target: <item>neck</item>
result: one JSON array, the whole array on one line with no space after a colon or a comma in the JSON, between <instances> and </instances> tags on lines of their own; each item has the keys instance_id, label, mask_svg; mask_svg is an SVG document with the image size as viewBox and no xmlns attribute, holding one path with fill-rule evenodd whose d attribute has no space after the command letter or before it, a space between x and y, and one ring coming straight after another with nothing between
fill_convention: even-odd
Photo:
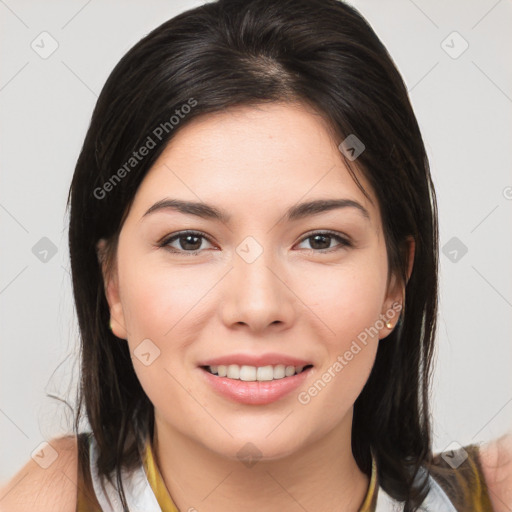
<instances>
[{"instance_id":1,"label":"neck","mask_svg":"<svg viewBox=\"0 0 512 512\"><path fill-rule=\"evenodd\" d=\"M297 453L274 460L260 460L245 464L214 452L191 438L167 426L155 426L153 445L155 460L171 497L180 511L223 512L227 510L257 510L261 512L280 510L310 510L358 512L366 496L369 484L369 477L361 472L353 456L351 448L351 416L347 422L320 439L306 446Z\"/></svg>"}]
</instances>

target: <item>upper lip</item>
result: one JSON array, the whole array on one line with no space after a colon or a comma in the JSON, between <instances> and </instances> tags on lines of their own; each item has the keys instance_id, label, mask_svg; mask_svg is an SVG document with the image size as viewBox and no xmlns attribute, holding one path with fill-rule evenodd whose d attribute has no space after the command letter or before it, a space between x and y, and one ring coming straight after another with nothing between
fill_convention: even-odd
<instances>
[{"instance_id":1,"label":"upper lip","mask_svg":"<svg viewBox=\"0 0 512 512\"><path fill-rule=\"evenodd\" d=\"M284 354L272 353L268 353L266 354L257 355L243 354L231 354L210 359L200 362L198 366L214 366L235 364L241 366L245 365L259 367L271 365L274 366L281 364L287 366L303 366L312 365L311 362Z\"/></svg>"}]
</instances>

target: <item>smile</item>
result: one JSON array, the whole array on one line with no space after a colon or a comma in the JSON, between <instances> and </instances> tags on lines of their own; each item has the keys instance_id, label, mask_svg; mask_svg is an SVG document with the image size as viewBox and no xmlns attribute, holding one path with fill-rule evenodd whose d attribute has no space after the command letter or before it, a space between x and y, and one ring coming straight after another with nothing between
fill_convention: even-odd
<instances>
[{"instance_id":1,"label":"smile","mask_svg":"<svg viewBox=\"0 0 512 512\"><path fill-rule=\"evenodd\" d=\"M214 392L231 401L249 405L266 405L284 398L289 395L305 382L313 369L313 365L309 364L305 366L277 365L255 366L231 364L227 365L200 365L201 374L204 381Z\"/></svg>"},{"instance_id":2,"label":"smile","mask_svg":"<svg viewBox=\"0 0 512 512\"><path fill-rule=\"evenodd\" d=\"M245 381L271 381L293 376L302 372L313 365L299 366L286 366L282 364L277 365L255 366L231 364L229 365L215 365L203 367L208 372L219 377L226 377L229 379Z\"/></svg>"}]
</instances>

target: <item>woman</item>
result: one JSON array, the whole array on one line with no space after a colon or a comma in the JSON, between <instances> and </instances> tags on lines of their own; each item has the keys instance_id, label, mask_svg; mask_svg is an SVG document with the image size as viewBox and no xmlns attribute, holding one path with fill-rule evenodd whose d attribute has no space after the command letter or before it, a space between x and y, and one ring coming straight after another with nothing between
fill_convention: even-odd
<instances>
[{"instance_id":1,"label":"woman","mask_svg":"<svg viewBox=\"0 0 512 512\"><path fill-rule=\"evenodd\" d=\"M334 0L220 0L186 12L161 25L138 43L116 65L98 100L71 184L69 241L74 293L82 340L81 402L75 423L76 438L60 438L51 443L60 455L50 472L33 474L4 498L14 505L63 510L264 510L352 511L397 510L498 510L499 503L482 471L497 462L475 444L449 454L432 455L429 390L437 308L437 209L424 146L402 79L375 33L355 9ZM91 429L79 434L79 421L85 411Z\"/></svg>"}]
</instances>

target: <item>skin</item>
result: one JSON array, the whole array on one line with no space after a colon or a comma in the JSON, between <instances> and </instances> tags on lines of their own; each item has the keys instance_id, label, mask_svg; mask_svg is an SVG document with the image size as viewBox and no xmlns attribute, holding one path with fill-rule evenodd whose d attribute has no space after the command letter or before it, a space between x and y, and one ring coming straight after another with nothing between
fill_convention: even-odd
<instances>
[{"instance_id":1,"label":"skin","mask_svg":"<svg viewBox=\"0 0 512 512\"><path fill-rule=\"evenodd\" d=\"M205 512L232 510L289 510L357 511L367 493L369 479L358 467L350 449L353 406L371 371L379 344L394 329L384 326L336 376L305 406L296 397L321 377L365 328L372 326L398 302L402 303L402 284L393 276L388 276L386 247L376 197L363 176L359 177L372 202L365 197L345 168L342 157L321 116L300 104L272 104L263 106L239 107L195 119L179 131L142 181L121 231L114 269L103 269L114 334L129 345L135 372L155 408L154 453L170 495L180 510L196 509ZM268 405L242 405L217 394L204 380L199 361L236 352L255 354L276 352L306 359L314 365L306 382L298 390ZM226 223L166 209L144 215L153 204L166 198L206 202L226 211L232 218ZM283 215L295 203L319 199L354 199L368 211L369 220L357 208L345 207L290 222ZM205 232L207 239L193 240L199 255L188 255L178 239L170 244L179 254L157 244L163 237L188 229ZM264 251L250 264L236 253L237 246L250 235ZM133 352L147 338L160 350L160 355L146 367ZM251 468L241 462L236 453L250 441L262 456ZM349 247L333 238L316 243L309 235L329 229L352 241ZM411 262L415 245L410 245Z\"/></svg>"},{"instance_id":2,"label":"skin","mask_svg":"<svg viewBox=\"0 0 512 512\"><path fill-rule=\"evenodd\" d=\"M512 430L511 430L499 438L491 441L480 446L480 461L485 480L487 485L494 512L508 512L512 511Z\"/></svg>"},{"instance_id":3,"label":"skin","mask_svg":"<svg viewBox=\"0 0 512 512\"><path fill-rule=\"evenodd\" d=\"M350 451L353 402L367 379L380 338L387 336L391 329L384 328L308 405L299 404L296 394L305 389L346 350L355 334L362 331L395 299L403 300L393 277L386 287L386 257L379 211L367 201L351 179L319 116L298 106L276 104L266 108L238 109L192 122L179 133L142 183L122 231L115 269L103 269L115 335L128 340L132 353L142 339L151 338L162 354L147 367L133 356L134 369L155 407L156 419L153 450L168 490L181 511L268 510L357 510L366 492L369 479L359 471ZM311 359L316 364L307 383L289 397L267 406L239 405L217 396L198 379L197 360L233 352L258 353L276 351ZM31 460L0 488L0 510L14 512L35 509L41 512L76 509L77 451L76 438L66 437L50 441L60 457L46 470ZM512 432L481 447L480 460L495 512L512 511ZM165 196L211 202L228 210L233 216L232 224L225 225L166 211L140 222L147 208ZM336 210L290 224L278 222L289 205L319 197L349 197L359 201L370 211L370 224L352 209ZM161 235L190 228L207 232L222 252L208 252L212 246L203 240L202 256L174 256L154 246ZM304 233L326 229L338 230L357 241L354 247L323 255L299 252L312 245L304 241ZM248 234L256 238L265 251L254 263L248 264L233 251ZM259 449L263 457L250 468L240 462L235 453L249 440ZM375 205L375 196L364 180L359 177ZM414 246L411 242L409 261L413 262Z\"/></svg>"}]
</instances>

